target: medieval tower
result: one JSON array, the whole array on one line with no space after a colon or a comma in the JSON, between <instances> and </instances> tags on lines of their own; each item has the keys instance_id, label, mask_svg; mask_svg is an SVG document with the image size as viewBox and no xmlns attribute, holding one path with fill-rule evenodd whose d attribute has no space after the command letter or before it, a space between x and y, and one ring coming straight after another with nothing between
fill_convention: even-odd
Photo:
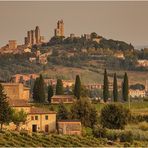
<instances>
[{"instance_id":1,"label":"medieval tower","mask_svg":"<svg viewBox=\"0 0 148 148\"><path fill-rule=\"evenodd\" d=\"M59 20L57 23L57 27L54 31L54 35L57 36L64 36L64 24L63 20Z\"/></svg>"}]
</instances>

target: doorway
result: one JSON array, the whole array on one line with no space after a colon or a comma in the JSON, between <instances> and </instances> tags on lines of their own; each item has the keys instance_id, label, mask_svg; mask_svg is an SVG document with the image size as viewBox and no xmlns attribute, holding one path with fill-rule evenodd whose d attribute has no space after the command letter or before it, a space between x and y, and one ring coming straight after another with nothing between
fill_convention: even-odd
<instances>
[{"instance_id":1,"label":"doorway","mask_svg":"<svg viewBox=\"0 0 148 148\"><path fill-rule=\"evenodd\" d=\"M45 132L47 132L48 134L49 130L49 125L45 125Z\"/></svg>"},{"instance_id":2,"label":"doorway","mask_svg":"<svg viewBox=\"0 0 148 148\"><path fill-rule=\"evenodd\" d=\"M32 125L32 132L37 132L37 125Z\"/></svg>"}]
</instances>

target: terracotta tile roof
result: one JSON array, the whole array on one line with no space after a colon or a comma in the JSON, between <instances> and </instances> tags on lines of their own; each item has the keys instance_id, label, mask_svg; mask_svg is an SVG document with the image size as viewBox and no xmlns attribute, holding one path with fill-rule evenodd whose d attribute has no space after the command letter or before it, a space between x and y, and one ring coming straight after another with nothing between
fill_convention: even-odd
<instances>
[{"instance_id":1,"label":"terracotta tile roof","mask_svg":"<svg viewBox=\"0 0 148 148\"><path fill-rule=\"evenodd\" d=\"M74 96L72 95L55 95L51 98L55 99L53 98L74 98Z\"/></svg>"},{"instance_id":2,"label":"terracotta tile roof","mask_svg":"<svg viewBox=\"0 0 148 148\"><path fill-rule=\"evenodd\" d=\"M8 102L10 105L10 106L15 107L30 107L30 105L27 100L23 100L19 99L15 100L16 99L9 99Z\"/></svg>"},{"instance_id":3,"label":"terracotta tile roof","mask_svg":"<svg viewBox=\"0 0 148 148\"><path fill-rule=\"evenodd\" d=\"M54 111L50 111L47 109L35 107L31 107L30 109L30 113L28 114L56 114L56 112Z\"/></svg>"}]
</instances>

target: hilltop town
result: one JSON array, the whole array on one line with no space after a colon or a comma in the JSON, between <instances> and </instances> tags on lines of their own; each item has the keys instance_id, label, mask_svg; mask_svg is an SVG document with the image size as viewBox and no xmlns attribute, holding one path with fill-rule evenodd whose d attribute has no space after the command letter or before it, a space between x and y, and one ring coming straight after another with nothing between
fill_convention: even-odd
<instances>
[{"instance_id":1,"label":"hilltop town","mask_svg":"<svg viewBox=\"0 0 148 148\"><path fill-rule=\"evenodd\" d=\"M39 26L36 26L34 30L27 31L27 35L24 39L24 44L18 46L16 40L9 40L7 45L0 48L0 122L1 128L4 132L0 133L0 146L48 146L112 146L146 146L147 144L148 101L148 48L138 50L130 43L111 39L107 39L100 35L94 32L80 36L76 36L73 32L66 38L64 34L64 20L59 20L54 31L54 35L47 43L41 33ZM17 135L21 135L18 141L16 139ZM6 143L8 137L10 142ZM26 137L28 143L24 142ZM31 141L30 139L36 139Z\"/></svg>"}]
</instances>

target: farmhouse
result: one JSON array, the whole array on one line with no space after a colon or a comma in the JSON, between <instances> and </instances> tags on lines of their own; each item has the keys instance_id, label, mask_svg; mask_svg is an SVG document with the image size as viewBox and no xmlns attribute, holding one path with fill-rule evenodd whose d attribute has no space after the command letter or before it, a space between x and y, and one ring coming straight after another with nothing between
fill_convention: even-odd
<instances>
[{"instance_id":1,"label":"farmhouse","mask_svg":"<svg viewBox=\"0 0 148 148\"><path fill-rule=\"evenodd\" d=\"M51 103L53 104L66 103L68 104L69 102L69 104L74 102L74 97L71 95L54 95L51 99Z\"/></svg>"},{"instance_id":2,"label":"farmhouse","mask_svg":"<svg viewBox=\"0 0 148 148\"><path fill-rule=\"evenodd\" d=\"M58 121L58 130L59 134L76 135L81 135L81 122L80 121L70 120L60 120L62 121Z\"/></svg>"},{"instance_id":3,"label":"farmhouse","mask_svg":"<svg viewBox=\"0 0 148 148\"><path fill-rule=\"evenodd\" d=\"M20 129L23 129L28 131L29 132L52 132L56 130L56 112L47 110L48 109L39 108L32 106L25 100L9 100L9 103L11 107L17 111L21 111L22 110L26 112L27 114L27 119L25 123L21 124ZM12 122L7 128L10 130L15 130L16 127L15 126Z\"/></svg>"}]
</instances>

